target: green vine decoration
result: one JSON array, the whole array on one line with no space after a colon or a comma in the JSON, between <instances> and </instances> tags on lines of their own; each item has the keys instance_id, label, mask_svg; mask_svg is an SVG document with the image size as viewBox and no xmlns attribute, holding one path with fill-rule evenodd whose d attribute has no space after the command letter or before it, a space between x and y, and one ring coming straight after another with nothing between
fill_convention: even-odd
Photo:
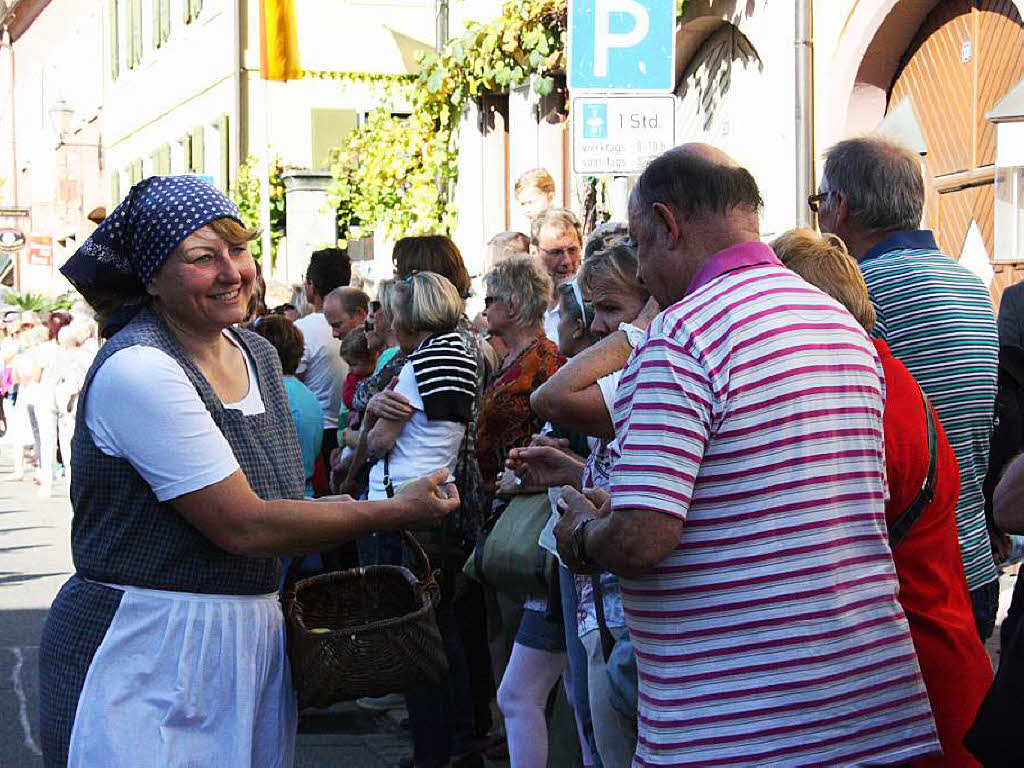
<instances>
[{"instance_id":1,"label":"green vine decoration","mask_svg":"<svg viewBox=\"0 0 1024 768\"><path fill-rule=\"evenodd\" d=\"M453 200L458 171L458 123L468 101L489 93L502 93L531 80L534 91L542 97L554 92L557 77L564 72L567 17L567 0L506 0L499 17L487 23L471 23L463 36L450 40L439 54L430 53L420 56L421 71L412 82L410 97L411 114L396 114L394 101L386 101L373 110L364 124L350 132L330 156L333 181L329 193L338 210L338 233L342 240L361 237L381 226L389 237L431 233L451 234L458 219ZM689 0L677 0L677 18L684 13Z\"/></svg>"},{"instance_id":2,"label":"green vine decoration","mask_svg":"<svg viewBox=\"0 0 1024 768\"><path fill-rule=\"evenodd\" d=\"M230 196L238 206L244 223L247 227L263 230L266 225L261 219L261 180L259 174L259 160L251 156L239 166L235 184L231 188ZM285 233L286 223L285 194L280 157L274 159L269 170L270 208L270 219L269 226L271 245L271 254L270 267L276 265L278 245ZM262 264L262 244L259 239L250 244L251 251L258 264Z\"/></svg>"},{"instance_id":3,"label":"green vine decoration","mask_svg":"<svg viewBox=\"0 0 1024 768\"><path fill-rule=\"evenodd\" d=\"M405 73L394 74L348 71L336 71L302 70L301 79L317 79L350 82L370 83L375 85L382 84L408 85L415 82L417 75Z\"/></svg>"}]
</instances>

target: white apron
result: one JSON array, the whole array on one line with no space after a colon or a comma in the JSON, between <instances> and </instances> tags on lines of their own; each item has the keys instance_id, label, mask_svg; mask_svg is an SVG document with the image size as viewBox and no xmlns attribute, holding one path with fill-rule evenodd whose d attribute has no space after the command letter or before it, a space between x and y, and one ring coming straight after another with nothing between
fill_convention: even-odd
<instances>
[{"instance_id":1,"label":"white apron","mask_svg":"<svg viewBox=\"0 0 1024 768\"><path fill-rule=\"evenodd\" d=\"M285 625L277 595L231 596L173 592L107 584L125 594L87 672L70 739L68 768L212 768L219 765L235 768L289 768L293 765L297 712L285 647Z\"/></svg>"}]
</instances>

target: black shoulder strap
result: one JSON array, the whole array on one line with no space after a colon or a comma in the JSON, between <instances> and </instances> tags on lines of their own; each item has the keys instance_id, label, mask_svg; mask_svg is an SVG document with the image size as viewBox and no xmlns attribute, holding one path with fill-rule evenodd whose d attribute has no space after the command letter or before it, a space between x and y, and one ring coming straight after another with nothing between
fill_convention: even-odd
<instances>
[{"instance_id":1,"label":"black shoulder strap","mask_svg":"<svg viewBox=\"0 0 1024 768\"><path fill-rule=\"evenodd\" d=\"M923 404L927 422L927 431L929 451L929 464L923 485L917 496L904 512L888 526L890 547L893 551L905 537L928 505L933 501L936 470L936 448L937 432L933 413L928 398L918 384Z\"/></svg>"},{"instance_id":2,"label":"black shoulder strap","mask_svg":"<svg viewBox=\"0 0 1024 768\"><path fill-rule=\"evenodd\" d=\"M604 596L599 574L590 576L593 590L593 596L595 607L595 614L599 628L602 648L602 654L606 664L610 658L615 642L615 640L607 625L603 600Z\"/></svg>"}]
</instances>

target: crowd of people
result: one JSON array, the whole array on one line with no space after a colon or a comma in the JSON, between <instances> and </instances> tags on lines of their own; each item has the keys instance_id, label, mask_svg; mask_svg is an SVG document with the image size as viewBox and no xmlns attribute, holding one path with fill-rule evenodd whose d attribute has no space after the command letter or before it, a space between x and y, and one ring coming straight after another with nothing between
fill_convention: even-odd
<instances>
[{"instance_id":1,"label":"crowd of people","mask_svg":"<svg viewBox=\"0 0 1024 768\"><path fill-rule=\"evenodd\" d=\"M12 454L14 471L7 479L21 480L29 467L41 498L53 496L55 478L69 474L71 438L74 432L79 391L98 346L96 325L88 308L80 304L67 311L53 311L42 315L36 312L11 310L5 315L0 331L0 426Z\"/></svg>"},{"instance_id":2,"label":"crowd of people","mask_svg":"<svg viewBox=\"0 0 1024 768\"><path fill-rule=\"evenodd\" d=\"M399 531L411 528L432 563L440 594L433 610L448 666L443 679L359 703L369 708L407 707L413 768L470 767L506 750L511 768L540 768L557 752L586 766L773 765L980 765L971 736L999 714L985 642L993 632L1008 534L1024 530L1023 410L1012 435L1001 417L1002 440L1017 449L990 449L1004 367L1017 347L998 332L988 291L979 279L938 250L922 219L925 190L916 156L885 139L844 140L827 152L819 191L808 200L821 230L792 229L766 244L759 232L760 191L752 175L714 147L684 144L653 160L632 188L627 221L606 223L585 234L574 213L553 205L554 181L539 168L515 186L531 231L498 233L487 245L481 314L466 312L474 284L455 242L441 235L405 237L393 246L394 275L369 294L351 285L351 264L341 248L314 252L304 279L304 314L290 304L271 311L253 299L257 273L246 243L253 238L229 200L194 177L158 177L141 182L62 270L96 311L105 342L97 351L91 326L76 319L9 329L3 344L8 403L35 427L41 479L54 467L51 433L71 470L75 572L53 604L40 647L44 756L48 766L169 764L292 765L296 722L278 594L283 556L308 573L409 562ZM484 544L523 549L540 566L529 588L489 581ZM501 541L504 520L528 511L538 522L526 541ZM1016 590L1003 652L1024 645L1015 617L1024 612L1024 589Z\"/></svg>"}]
</instances>

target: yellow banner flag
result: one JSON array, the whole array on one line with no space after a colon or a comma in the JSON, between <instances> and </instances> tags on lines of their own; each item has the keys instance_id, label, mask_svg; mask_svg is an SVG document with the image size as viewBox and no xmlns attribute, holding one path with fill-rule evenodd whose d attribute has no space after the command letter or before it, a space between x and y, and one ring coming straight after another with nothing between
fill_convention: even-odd
<instances>
[{"instance_id":1,"label":"yellow banner flag","mask_svg":"<svg viewBox=\"0 0 1024 768\"><path fill-rule=\"evenodd\" d=\"M261 23L260 72L262 77L268 80L284 81L299 78L301 71L299 56L295 7L295 0L261 0L260 5Z\"/></svg>"}]
</instances>

